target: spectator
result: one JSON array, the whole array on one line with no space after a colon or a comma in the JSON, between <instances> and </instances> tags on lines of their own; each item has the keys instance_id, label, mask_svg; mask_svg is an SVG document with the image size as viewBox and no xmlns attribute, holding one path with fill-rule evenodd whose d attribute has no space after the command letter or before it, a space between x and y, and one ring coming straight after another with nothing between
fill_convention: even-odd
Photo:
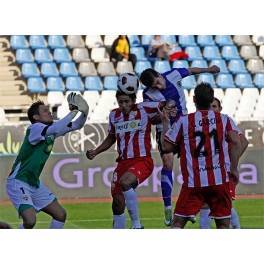
<instances>
[{"instance_id":1,"label":"spectator","mask_svg":"<svg viewBox=\"0 0 264 264\"><path fill-rule=\"evenodd\" d=\"M154 35L154 38L151 40L149 48L149 56L152 57L162 59L168 59L169 57L169 53L171 49L170 45L162 40L160 35Z\"/></svg>"}]
</instances>

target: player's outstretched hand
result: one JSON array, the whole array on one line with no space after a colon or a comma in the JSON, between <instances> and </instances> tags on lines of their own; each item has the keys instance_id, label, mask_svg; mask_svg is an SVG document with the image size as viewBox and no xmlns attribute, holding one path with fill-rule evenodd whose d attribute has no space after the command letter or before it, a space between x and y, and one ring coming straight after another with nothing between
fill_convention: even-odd
<instances>
[{"instance_id":1,"label":"player's outstretched hand","mask_svg":"<svg viewBox=\"0 0 264 264\"><path fill-rule=\"evenodd\" d=\"M89 107L85 99L79 94L75 96L75 102L77 106L79 111L83 113L83 114L87 116L89 111Z\"/></svg>"},{"instance_id":2,"label":"player's outstretched hand","mask_svg":"<svg viewBox=\"0 0 264 264\"><path fill-rule=\"evenodd\" d=\"M92 150L87 150L86 155L86 156L89 160L93 160L96 155L97 155L95 150L91 149Z\"/></svg>"},{"instance_id":3,"label":"player's outstretched hand","mask_svg":"<svg viewBox=\"0 0 264 264\"><path fill-rule=\"evenodd\" d=\"M218 66L214 65L210 67L209 68L209 72L215 74L220 72L220 68Z\"/></svg>"},{"instance_id":4,"label":"player's outstretched hand","mask_svg":"<svg viewBox=\"0 0 264 264\"><path fill-rule=\"evenodd\" d=\"M77 94L73 92L72 92L67 96L67 100L69 105L69 109L70 111L77 110L78 110L78 107L76 103L75 98Z\"/></svg>"}]
</instances>

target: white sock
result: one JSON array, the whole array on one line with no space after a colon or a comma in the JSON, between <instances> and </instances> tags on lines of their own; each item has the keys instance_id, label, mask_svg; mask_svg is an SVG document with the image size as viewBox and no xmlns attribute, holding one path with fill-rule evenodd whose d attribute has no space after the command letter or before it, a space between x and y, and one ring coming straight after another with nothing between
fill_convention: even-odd
<instances>
[{"instance_id":1,"label":"white sock","mask_svg":"<svg viewBox=\"0 0 264 264\"><path fill-rule=\"evenodd\" d=\"M24 227L23 223L19 225L19 229L24 229Z\"/></svg>"},{"instance_id":2,"label":"white sock","mask_svg":"<svg viewBox=\"0 0 264 264\"><path fill-rule=\"evenodd\" d=\"M113 215L113 228L116 229L125 229L126 224L126 220L125 213L124 213L120 215Z\"/></svg>"},{"instance_id":3,"label":"white sock","mask_svg":"<svg viewBox=\"0 0 264 264\"><path fill-rule=\"evenodd\" d=\"M240 229L240 224L239 217L234 207L233 209L232 207L231 212L231 219L230 223L232 228L235 229Z\"/></svg>"},{"instance_id":4,"label":"white sock","mask_svg":"<svg viewBox=\"0 0 264 264\"><path fill-rule=\"evenodd\" d=\"M141 226L139 217L138 206L137 195L133 188L132 188L127 191L123 192L125 198L126 206L132 222L132 228L140 228Z\"/></svg>"},{"instance_id":5,"label":"white sock","mask_svg":"<svg viewBox=\"0 0 264 264\"><path fill-rule=\"evenodd\" d=\"M53 229L62 229L64 226L65 222L61 222L54 219L53 218L50 224L50 227L48 228Z\"/></svg>"},{"instance_id":6,"label":"white sock","mask_svg":"<svg viewBox=\"0 0 264 264\"><path fill-rule=\"evenodd\" d=\"M212 221L210 217L209 218L210 209L201 209L200 212L200 229L210 229L211 227L211 221Z\"/></svg>"}]
</instances>

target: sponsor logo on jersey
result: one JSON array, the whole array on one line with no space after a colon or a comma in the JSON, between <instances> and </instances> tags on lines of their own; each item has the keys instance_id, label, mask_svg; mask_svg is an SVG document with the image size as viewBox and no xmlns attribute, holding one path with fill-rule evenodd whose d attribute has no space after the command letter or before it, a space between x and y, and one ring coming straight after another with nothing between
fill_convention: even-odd
<instances>
[{"instance_id":1,"label":"sponsor logo on jersey","mask_svg":"<svg viewBox=\"0 0 264 264\"><path fill-rule=\"evenodd\" d=\"M121 133L130 132L141 129L141 125L140 120L133 120L131 121L119 122L115 124L115 128L117 133Z\"/></svg>"}]
</instances>

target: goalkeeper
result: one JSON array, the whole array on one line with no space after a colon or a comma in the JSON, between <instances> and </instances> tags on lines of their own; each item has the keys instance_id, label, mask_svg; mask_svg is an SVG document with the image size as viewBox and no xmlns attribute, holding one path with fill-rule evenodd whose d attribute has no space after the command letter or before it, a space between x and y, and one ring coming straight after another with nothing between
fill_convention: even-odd
<instances>
[{"instance_id":1,"label":"goalkeeper","mask_svg":"<svg viewBox=\"0 0 264 264\"><path fill-rule=\"evenodd\" d=\"M31 124L27 129L23 143L7 180L6 188L8 196L24 222L20 226L20 228L33 228L36 222L36 212L43 211L52 217L50 228L54 228L58 229L63 227L66 220L66 210L60 205L55 196L39 179L42 170L52 150L54 142L57 137L62 136L71 131L77 130L82 128L86 121L89 109L88 105L81 95L70 93L67 98L69 105L70 113L62 119L55 122L54 121L48 106L41 101L34 102L27 111ZM73 120L80 111L80 116Z\"/></svg>"}]
</instances>

